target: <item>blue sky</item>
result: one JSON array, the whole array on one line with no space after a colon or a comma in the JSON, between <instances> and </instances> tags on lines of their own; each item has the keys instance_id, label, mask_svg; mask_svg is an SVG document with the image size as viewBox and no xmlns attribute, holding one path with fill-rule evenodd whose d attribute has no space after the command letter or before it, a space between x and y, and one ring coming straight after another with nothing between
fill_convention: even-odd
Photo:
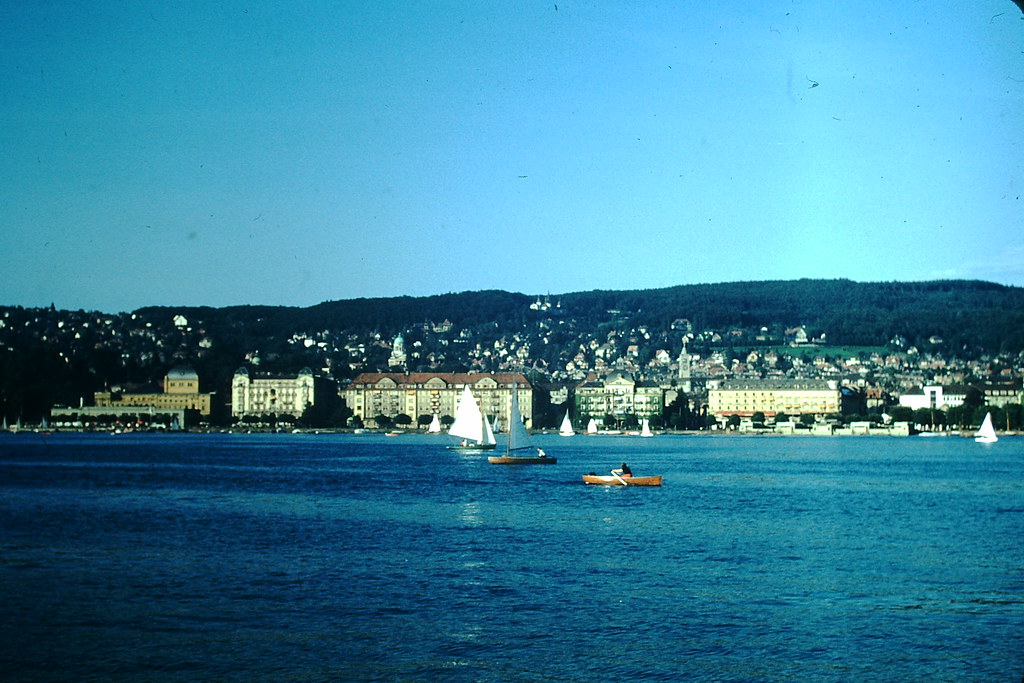
<instances>
[{"instance_id":1,"label":"blue sky","mask_svg":"<svg viewBox=\"0 0 1024 683\"><path fill-rule=\"evenodd\" d=\"M0 304L125 311L147 305L313 304L326 300L499 288L533 294L746 280L842 277L865 281L967 278L1024 286L1024 17L1010 0L824 3L796 0L757 3L553 2L98 2L6 3L0 10L0 237Z\"/></svg>"}]
</instances>

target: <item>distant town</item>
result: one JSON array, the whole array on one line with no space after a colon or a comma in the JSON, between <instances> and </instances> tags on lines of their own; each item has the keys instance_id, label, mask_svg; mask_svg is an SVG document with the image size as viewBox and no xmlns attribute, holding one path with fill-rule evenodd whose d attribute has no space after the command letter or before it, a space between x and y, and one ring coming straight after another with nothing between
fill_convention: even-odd
<instances>
[{"instance_id":1,"label":"distant town","mask_svg":"<svg viewBox=\"0 0 1024 683\"><path fill-rule=\"evenodd\" d=\"M533 429L556 429L568 415L573 428L630 433L646 422L653 430L800 433L953 433L972 429L989 413L999 431L1021 430L1024 357L1019 349L956 353L939 333L910 339L894 332L872 345L838 344L820 324L781 324L776 321L715 328L681 314L648 321L639 313L606 308L584 315L566 310L560 297L509 295L489 303L498 309L489 322L426 318L414 323L368 319L373 301L341 321L312 320L308 309L240 308L235 309L155 308L122 314L0 307L0 407L4 429L127 430L243 429L247 430L378 429L396 432L427 430L432 423L451 424L461 392L469 385L483 412L500 423L515 386L527 425ZM401 302L416 311L416 299Z\"/></svg>"}]
</instances>

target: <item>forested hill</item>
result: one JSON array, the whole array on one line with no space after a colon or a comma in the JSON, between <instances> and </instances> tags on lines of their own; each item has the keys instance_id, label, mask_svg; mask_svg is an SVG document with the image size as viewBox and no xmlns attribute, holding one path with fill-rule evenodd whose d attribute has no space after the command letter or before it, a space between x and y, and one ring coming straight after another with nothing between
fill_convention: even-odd
<instances>
[{"instance_id":1,"label":"forested hill","mask_svg":"<svg viewBox=\"0 0 1024 683\"><path fill-rule=\"evenodd\" d=\"M1024 349L1024 289L979 281L952 281L861 283L848 280L802 280L788 281L744 282L679 286L649 291L580 293L561 297L572 309L641 311L643 319L656 320L677 316L689 319L696 329L750 328L804 325L813 337L826 332L829 343L862 345L885 344L898 334L913 344L922 344L931 337L944 338L946 348L990 352L1018 352Z\"/></svg>"},{"instance_id":2,"label":"forested hill","mask_svg":"<svg viewBox=\"0 0 1024 683\"><path fill-rule=\"evenodd\" d=\"M507 335L534 321L549 317L570 320L577 331L644 326L653 333L670 333L674 321L686 320L694 332L740 330L755 333L764 326L773 336L788 328L803 326L813 338L825 334L829 344L881 345L901 336L910 344L922 345L930 339L942 339L945 350L969 356L980 353L1019 352L1024 350L1024 289L979 281L957 281L857 283L849 280L800 280L684 285L659 289L618 291L602 290L551 295L528 295L498 291L463 292L423 297L402 297L332 301L306 308L251 306L220 308L146 308L136 312L148 318L165 318L176 313L202 318L206 326L244 328L245 336L278 335L287 330L345 330L355 334L372 330L389 337L426 322L450 321L458 330L496 326ZM533 310L530 305L539 300L551 306L545 310Z\"/></svg>"}]
</instances>

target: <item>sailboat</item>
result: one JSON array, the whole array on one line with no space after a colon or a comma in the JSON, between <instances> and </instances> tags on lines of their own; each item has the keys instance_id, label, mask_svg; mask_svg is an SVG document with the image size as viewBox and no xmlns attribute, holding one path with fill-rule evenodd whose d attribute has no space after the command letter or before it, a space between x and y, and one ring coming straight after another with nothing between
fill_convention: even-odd
<instances>
[{"instance_id":1,"label":"sailboat","mask_svg":"<svg viewBox=\"0 0 1024 683\"><path fill-rule=\"evenodd\" d=\"M569 411L567 410L560 427L559 432L560 436L574 436L575 433L569 416Z\"/></svg>"},{"instance_id":2,"label":"sailboat","mask_svg":"<svg viewBox=\"0 0 1024 683\"><path fill-rule=\"evenodd\" d=\"M533 449L529 436L526 430L518 404L518 393L514 384L513 386L508 425L508 435L506 452L505 456L492 456L487 459L492 464L555 464L557 459L546 455L541 448L537 448L537 455L527 455L528 451Z\"/></svg>"},{"instance_id":3,"label":"sailboat","mask_svg":"<svg viewBox=\"0 0 1024 683\"><path fill-rule=\"evenodd\" d=\"M441 426L438 415L435 413L428 427L428 433L435 434L441 432Z\"/></svg>"},{"instance_id":4,"label":"sailboat","mask_svg":"<svg viewBox=\"0 0 1024 683\"><path fill-rule=\"evenodd\" d=\"M641 437L652 437L653 433L650 428L649 421L646 417L642 422L642 428L640 434Z\"/></svg>"},{"instance_id":5,"label":"sailboat","mask_svg":"<svg viewBox=\"0 0 1024 683\"><path fill-rule=\"evenodd\" d=\"M587 435L594 435L598 433L598 428L595 418L591 417L588 424L587 429Z\"/></svg>"},{"instance_id":6,"label":"sailboat","mask_svg":"<svg viewBox=\"0 0 1024 683\"><path fill-rule=\"evenodd\" d=\"M986 415L981 426L975 434L975 441L981 443L993 443L998 440L992 423L991 414L986 412Z\"/></svg>"},{"instance_id":7,"label":"sailboat","mask_svg":"<svg viewBox=\"0 0 1024 683\"><path fill-rule=\"evenodd\" d=\"M448 449L466 452L492 450L496 447L496 442L489 422L481 412L473 395L468 385L467 385L459 402L455 420L449 430L449 434L464 439L459 445L448 446Z\"/></svg>"}]
</instances>

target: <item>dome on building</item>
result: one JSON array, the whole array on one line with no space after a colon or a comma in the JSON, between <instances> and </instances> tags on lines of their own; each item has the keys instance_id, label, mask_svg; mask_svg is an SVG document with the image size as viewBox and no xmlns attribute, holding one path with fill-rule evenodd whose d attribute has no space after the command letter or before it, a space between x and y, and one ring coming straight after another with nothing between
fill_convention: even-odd
<instances>
[{"instance_id":1,"label":"dome on building","mask_svg":"<svg viewBox=\"0 0 1024 683\"><path fill-rule=\"evenodd\" d=\"M185 366L178 366L167 371L167 378L173 381L182 380L194 380L198 381L199 378L197 373L192 368Z\"/></svg>"}]
</instances>

